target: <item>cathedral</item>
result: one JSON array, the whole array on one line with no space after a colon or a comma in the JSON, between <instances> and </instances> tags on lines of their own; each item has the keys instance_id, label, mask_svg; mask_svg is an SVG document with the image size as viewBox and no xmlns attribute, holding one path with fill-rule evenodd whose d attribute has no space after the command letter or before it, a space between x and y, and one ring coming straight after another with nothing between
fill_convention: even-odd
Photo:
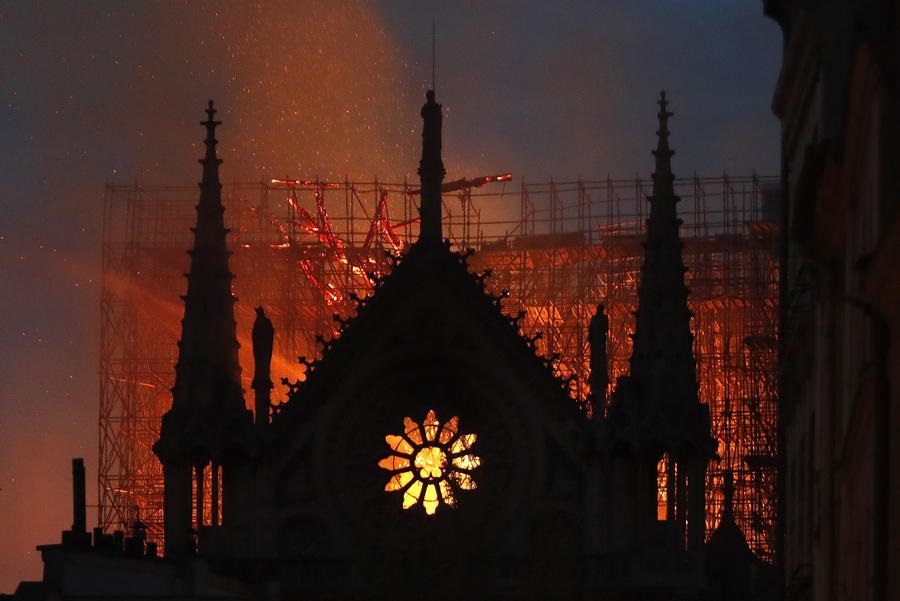
<instances>
[{"instance_id":1,"label":"cathedral","mask_svg":"<svg viewBox=\"0 0 900 601\"><path fill-rule=\"evenodd\" d=\"M118 546L91 543L79 518L60 544L42 546L46 578L20 593L31 598L112 597L283 599L481 598L512 599L770 599L776 585L771 568L754 557L733 520L729 477L725 478L723 513L716 531L706 532L706 470L717 458L707 405L700 404L672 170L666 94L660 94L655 164L629 376L619 378L607 400L606 321L601 298L589 331L594 404L605 409L588 420L531 339L520 334L517 319L502 313L503 296L488 293L484 275L470 271L466 254L453 251L442 235L441 188L445 172L441 154L442 108L430 90L422 109L420 236L339 327L339 336L321 342L321 356L305 363L303 381L289 382L288 401L273 406L270 368L274 331L261 306L253 328L253 412L242 388L217 151L215 107L209 102L199 199L172 402L153 450L163 465L165 542L161 557L147 550L137 534Z\"/></svg>"}]
</instances>

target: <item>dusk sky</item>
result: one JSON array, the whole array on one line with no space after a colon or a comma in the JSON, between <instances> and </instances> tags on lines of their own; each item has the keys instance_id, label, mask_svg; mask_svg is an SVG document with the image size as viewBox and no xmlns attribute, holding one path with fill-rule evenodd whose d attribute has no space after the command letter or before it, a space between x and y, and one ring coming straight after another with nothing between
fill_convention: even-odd
<instances>
[{"instance_id":1,"label":"dusk sky","mask_svg":"<svg viewBox=\"0 0 900 601\"><path fill-rule=\"evenodd\" d=\"M444 161L450 178L507 171L530 180L648 176L651 171L658 93L665 88L675 115L670 124L676 175L778 174L779 129L769 107L782 51L778 26L762 15L762 3L744 0L681 0L445 2L407 0L363 3L319 2L0 2L0 381L0 592L12 592L19 580L39 578L41 565L34 545L59 541L59 531L71 526L71 457L84 456L88 474L88 503L96 503L101 219L104 183L190 184L199 180L203 110L209 97L217 100L223 125L219 133L223 180L258 181L278 176L402 179L415 176L420 140L420 108L431 79L432 17L437 25L437 99L444 105ZM89 527L97 515L89 508Z\"/></svg>"}]
</instances>

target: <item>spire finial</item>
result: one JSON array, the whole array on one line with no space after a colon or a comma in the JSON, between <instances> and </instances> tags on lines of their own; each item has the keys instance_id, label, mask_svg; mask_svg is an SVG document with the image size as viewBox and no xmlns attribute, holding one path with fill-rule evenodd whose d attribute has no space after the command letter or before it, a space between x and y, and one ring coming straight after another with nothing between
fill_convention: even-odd
<instances>
[{"instance_id":1,"label":"spire finial","mask_svg":"<svg viewBox=\"0 0 900 601\"><path fill-rule=\"evenodd\" d=\"M439 244L442 240L441 219L442 215L441 186L445 173L441 155L442 106L436 103L434 90L429 89L426 93L426 101L421 110L423 121L423 137L422 154L418 172L420 176L421 186L420 213L420 241Z\"/></svg>"},{"instance_id":2,"label":"spire finial","mask_svg":"<svg viewBox=\"0 0 900 601\"><path fill-rule=\"evenodd\" d=\"M203 185L219 184L218 170L218 166L223 162L217 157L216 148L217 141L215 137L215 128L222 123L213 118L217 112L214 106L214 101L210 99L206 108L207 120L200 124L206 127L207 133L204 143L206 146L206 156L198 161L203 165Z\"/></svg>"},{"instance_id":3,"label":"spire finial","mask_svg":"<svg viewBox=\"0 0 900 601\"><path fill-rule=\"evenodd\" d=\"M654 197L674 195L674 176L671 169L671 158L675 153L670 149L668 140L669 134L667 125L669 117L675 114L667 110L668 103L665 92L663 89L660 93L658 118L659 124L657 132L658 139L657 148L652 152L656 159L655 170L653 176L654 189L653 193Z\"/></svg>"},{"instance_id":4,"label":"spire finial","mask_svg":"<svg viewBox=\"0 0 900 601\"><path fill-rule=\"evenodd\" d=\"M205 111L207 114L207 120L200 123L207 127L207 138L205 141L208 147L211 143L214 147L216 142L215 137L215 128L222 123L221 122L213 119L217 111L214 106L214 101L210 99L208 102L208 106Z\"/></svg>"}]
</instances>

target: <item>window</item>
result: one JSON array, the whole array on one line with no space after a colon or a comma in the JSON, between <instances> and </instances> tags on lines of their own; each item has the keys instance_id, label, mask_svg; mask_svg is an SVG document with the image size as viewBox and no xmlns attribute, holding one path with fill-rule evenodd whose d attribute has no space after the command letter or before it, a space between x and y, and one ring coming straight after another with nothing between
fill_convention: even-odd
<instances>
[{"instance_id":1,"label":"window","mask_svg":"<svg viewBox=\"0 0 900 601\"><path fill-rule=\"evenodd\" d=\"M442 425L437 418L434 410L429 410L421 426L409 417L404 417L404 431L402 435L387 435L385 439L393 454L379 461L378 466L393 473L385 487L385 492L402 492L402 505L405 510L421 505L427 515L434 515L441 504L455 508L457 494L461 491L469 491L478 488L471 473L481 465L481 459L469 451L478 437L474 434L460 434L458 429L459 419L456 415Z\"/></svg>"}]
</instances>

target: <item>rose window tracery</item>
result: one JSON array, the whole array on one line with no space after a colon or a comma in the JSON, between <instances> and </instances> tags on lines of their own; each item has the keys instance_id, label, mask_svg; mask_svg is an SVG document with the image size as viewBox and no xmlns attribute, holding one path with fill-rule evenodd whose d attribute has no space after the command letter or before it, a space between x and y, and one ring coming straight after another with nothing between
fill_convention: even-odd
<instances>
[{"instance_id":1,"label":"rose window tracery","mask_svg":"<svg viewBox=\"0 0 900 601\"><path fill-rule=\"evenodd\" d=\"M393 454L379 461L378 466L393 473L385 488L386 492L401 492L403 508L409 509L421 503L427 515L434 515L441 503L451 508L456 506L456 495L461 491L470 491L477 487L471 472L480 466L481 459L469 451L478 437L474 434L459 434L459 419L456 415L442 425L437 418L434 410L429 410L421 426L409 417L404 417L404 431L402 435L387 435L385 439Z\"/></svg>"}]
</instances>

